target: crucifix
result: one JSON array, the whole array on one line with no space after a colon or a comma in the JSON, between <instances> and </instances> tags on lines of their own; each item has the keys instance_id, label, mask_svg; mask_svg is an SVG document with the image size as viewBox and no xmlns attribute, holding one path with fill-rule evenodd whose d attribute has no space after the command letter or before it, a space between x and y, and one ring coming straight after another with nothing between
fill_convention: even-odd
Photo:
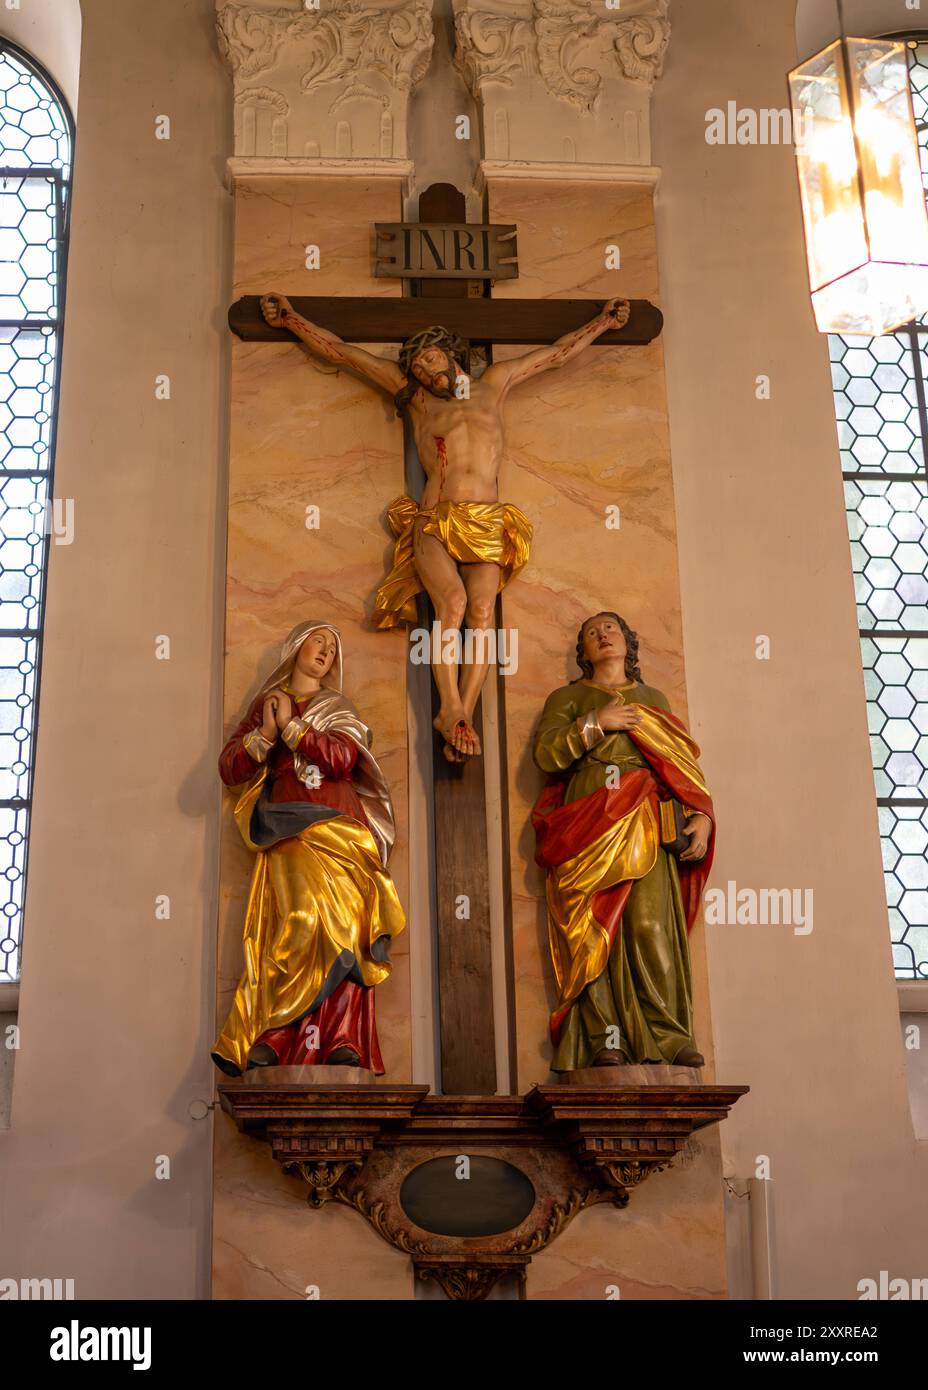
<instances>
[{"instance_id":1,"label":"crucifix","mask_svg":"<svg viewBox=\"0 0 928 1390\"><path fill-rule=\"evenodd\" d=\"M509 391L573 358L589 345L646 345L661 331L661 312L646 301L530 300L474 298L466 280L429 277L413 282L417 296L403 299L327 297L248 296L230 310L230 327L245 341L301 340L318 358L353 372L393 398L413 438L426 481L421 500L399 499L389 510L397 540L395 566L376 597L375 622L383 629L416 619L432 637L431 660L439 706L434 712L435 865L442 1086L446 1093L492 1095L496 1089L486 817L479 699L488 671L488 644L477 641L468 650L467 635L501 633L499 592L527 560L532 526L516 506L499 503L496 483L503 450L503 406ZM439 184L420 198L420 213L462 223L463 194ZM479 380L470 374L470 349L513 343L535 349L513 360L490 364ZM362 343L401 343L400 362L365 351ZM463 626L460 670L443 639ZM424 624L426 595L436 620ZM468 902L465 918L457 910L463 897Z\"/></svg>"}]
</instances>

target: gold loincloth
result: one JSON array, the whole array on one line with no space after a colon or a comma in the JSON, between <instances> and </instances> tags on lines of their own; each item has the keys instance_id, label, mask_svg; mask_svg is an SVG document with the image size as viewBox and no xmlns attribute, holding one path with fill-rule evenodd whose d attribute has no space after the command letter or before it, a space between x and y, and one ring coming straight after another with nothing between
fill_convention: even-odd
<instances>
[{"instance_id":1,"label":"gold loincloth","mask_svg":"<svg viewBox=\"0 0 928 1390\"><path fill-rule=\"evenodd\" d=\"M510 504L443 501L431 509L421 509L412 497L405 495L391 503L387 517L397 538L392 569L376 595L373 619L375 627L385 629L416 621L415 597L424 587L415 565L413 547L413 527L419 517L425 518L422 533L436 537L457 564L491 563L500 567L499 591L526 565L533 533L532 525L520 509Z\"/></svg>"}]
</instances>

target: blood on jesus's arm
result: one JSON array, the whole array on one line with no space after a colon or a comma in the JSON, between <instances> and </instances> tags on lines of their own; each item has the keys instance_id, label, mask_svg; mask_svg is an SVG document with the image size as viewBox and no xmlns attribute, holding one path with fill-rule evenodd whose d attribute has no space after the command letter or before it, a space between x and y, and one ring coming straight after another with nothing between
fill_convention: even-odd
<instances>
[{"instance_id":1,"label":"blood on jesus's arm","mask_svg":"<svg viewBox=\"0 0 928 1390\"><path fill-rule=\"evenodd\" d=\"M355 345L347 344L335 334L311 322L291 309L281 314L279 322L304 343L314 355L334 365L347 368L387 393L392 397L401 389L406 379L397 364L389 359L374 355Z\"/></svg>"},{"instance_id":2,"label":"blood on jesus's arm","mask_svg":"<svg viewBox=\"0 0 928 1390\"><path fill-rule=\"evenodd\" d=\"M628 322L629 308L627 301L610 301L598 316L585 325L564 335L553 343L533 350L519 357L491 365L480 380L504 395L511 388L543 372L559 368L576 357L605 331L622 327Z\"/></svg>"}]
</instances>

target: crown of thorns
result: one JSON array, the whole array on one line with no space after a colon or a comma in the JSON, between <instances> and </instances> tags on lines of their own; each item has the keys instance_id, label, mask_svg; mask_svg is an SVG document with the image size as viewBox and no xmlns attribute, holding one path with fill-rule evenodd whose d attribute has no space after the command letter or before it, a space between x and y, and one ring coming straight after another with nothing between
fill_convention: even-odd
<instances>
[{"instance_id":1,"label":"crown of thorns","mask_svg":"<svg viewBox=\"0 0 928 1390\"><path fill-rule=\"evenodd\" d=\"M404 343L399 354L399 365L405 376L409 375L412 361L416 354L430 347L436 347L461 364L466 354L466 346L462 339L442 326L431 326L415 334Z\"/></svg>"}]
</instances>

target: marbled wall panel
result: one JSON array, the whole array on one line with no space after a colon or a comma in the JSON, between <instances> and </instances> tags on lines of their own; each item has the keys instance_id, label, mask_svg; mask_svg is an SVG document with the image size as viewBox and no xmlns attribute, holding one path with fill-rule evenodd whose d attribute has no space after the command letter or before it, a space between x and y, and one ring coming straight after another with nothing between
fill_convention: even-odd
<instances>
[{"instance_id":1,"label":"marbled wall panel","mask_svg":"<svg viewBox=\"0 0 928 1390\"><path fill-rule=\"evenodd\" d=\"M333 1202L316 1211L306 1203L306 1185L297 1177L284 1174L267 1145L239 1133L231 1119L223 1113L218 1123L214 1193L214 1298L237 1300L310 1299L309 1285L317 1287L319 1300L401 1300L413 1297L413 1276L409 1259L377 1236L357 1213Z\"/></svg>"},{"instance_id":2,"label":"marbled wall panel","mask_svg":"<svg viewBox=\"0 0 928 1390\"><path fill-rule=\"evenodd\" d=\"M670 1169L653 1175L634 1191L627 1209L618 1210L604 1203L579 1214L552 1246L534 1257L527 1272L526 1294L529 1299L600 1301L618 1298L622 1301L655 1300L719 1300L727 1297L724 1238L720 1200L720 1156L717 1130L705 1130L696 1135Z\"/></svg>"},{"instance_id":3,"label":"marbled wall panel","mask_svg":"<svg viewBox=\"0 0 928 1390\"><path fill-rule=\"evenodd\" d=\"M391 548L385 523L386 505L404 488L402 428L390 401L353 377L315 364L302 345L237 342L233 357L225 688L226 727L233 726L289 630L305 616L331 620L343 633L345 690L374 730L374 746L393 791L399 835L390 865L402 900L407 898L406 694L404 636L373 632L366 624ZM371 277L370 223L402 216L399 179L279 178L237 183L235 295L273 291L298 294L397 295L400 284ZM356 1262L367 1270L383 1243L348 1213L306 1214L299 1182L279 1177L265 1146L240 1138L225 1115L218 1119L215 1170L215 1296L285 1298L320 1280L308 1267L314 1259L331 1271ZM241 933L251 862L231 818L232 797L224 798L217 1016L223 1018L242 968ZM378 1029L390 1079L410 1080L408 936L393 945L393 977L377 991ZM355 1270L355 1283L321 1289L322 1297L365 1296ZM305 269L305 247L320 247L321 269ZM319 507L319 529L306 529L308 506ZM401 1261L403 1286L392 1297L412 1289L407 1263ZM379 1272L371 1285L384 1292ZM294 1214L306 1225L294 1232Z\"/></svg>"},{"instance_id":4,"label":"marbled wall panel","mask_svg":"<svg viewBox=\"0 0 928 1390\"><path fill-rule=\"evenodd\" d=\"M646 348L590 348L576 362L515 391L507 406L507 451L500 496L523 507L536 526L531 562L504 596L504 621L519 631L519 670L505 682L508 745L516 1015L519 1091L549 1077L548 1017L555 998L547 941L543 877L534 864L530 809L544 781L531 762L531 738L547 694L578 674L572 653L581 619L604 608L618 610L640 634L643 677L666 693L675 712L687 717L674 508L662 347L659 339ZM607 299L618 294L660 302L651 189L566 181L490 178L490 220L518 223L520 277L495 287L497 296ZM668 1297L717 1296L724 1292L721 1188L717 1137L703 1140L709 1181L694 1216L685 1181L661 1178L662 1204L652 1221L643 1216L654 1200L642 1190L633 1199L634 1213L585 1213L564 1237L534 1261L530 1287L538 1296L599 1297L604 1254L598 1231L609 1229L622 1244L625 1269L653 1269L648 1279ZM698 1041L712 1063L703 926L698 922L692 940ZM681 1243L693 1223L706 1234L684 1259L676 1252L673 1279L669 1265L648 1263L655 1220L676 1232ZM605 270L607 246L620 246L621 270ZM619 507L619 529L606 527L611 507Z\"/></svg>"}]
</instances>

